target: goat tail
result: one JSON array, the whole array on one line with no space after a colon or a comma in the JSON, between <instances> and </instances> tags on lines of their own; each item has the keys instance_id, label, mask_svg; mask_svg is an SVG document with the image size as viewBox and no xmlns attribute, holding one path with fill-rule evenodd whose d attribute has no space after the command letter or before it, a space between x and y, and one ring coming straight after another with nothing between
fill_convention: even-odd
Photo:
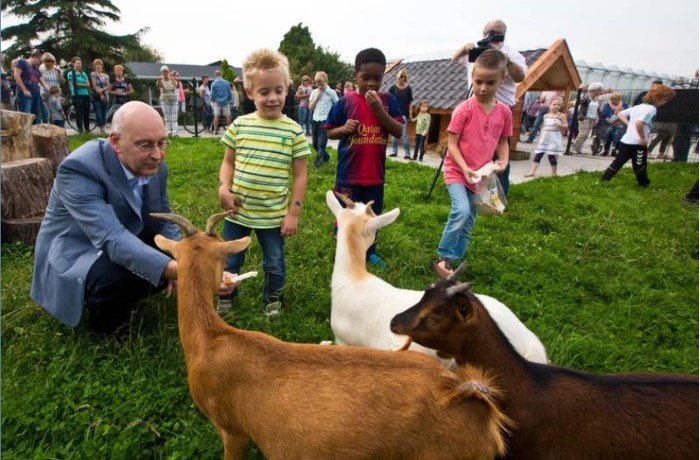
<instances>
[{"instance_id":1,"label":"goat tail","mask_svg":"<svg viewBox=\"0 0 700 460\"><path fill-rule=\"evenodd\" d=\"M484 370L466 364L456 371L457 375L445 373L441 376L440 389L438 397L438 402L441 406L446 408L467 400L476 400L484 404L489 415L489 420L487 428L490 438L494 440L500 457L506 454L506 446L505 437L514 426L514 422L499 408L497 401L503 396L503 391L494 383L494 379Z\"/></svg>"}]
</instances>

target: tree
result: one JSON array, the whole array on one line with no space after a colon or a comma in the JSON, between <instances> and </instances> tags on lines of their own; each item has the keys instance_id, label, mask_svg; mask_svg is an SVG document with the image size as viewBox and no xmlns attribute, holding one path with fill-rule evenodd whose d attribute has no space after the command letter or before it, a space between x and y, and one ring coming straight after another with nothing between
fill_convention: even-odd
<instances>
[{"instance_id":1,"label":"tree","mask_svg":"<svg viewBox=\"0 0 700 460\"><path fill-rule=\"evenodd\" d=\"M26 22L2 28L3 40L14 41L5 51L7 58L26 56L32 48L50 52L60 59L70 60L74 56L80 56L85 63L91 63L94 58L101 58L109 68L114 64L123 62L129 53L154 57L159 57L152 49L143 46L140 41L142 35L149 28L143 28L132 34L118 36L109 34L103 30L106 23L119 21L120 10L109 0L85 0L78 2L71 0L5 0L0 6L1 11Z\"/></svg>"},{"instance_id":2,"label":"tree","mask_svg":"<svg viewBox=\"0 0 700 460\"><path fill-rule=\"evenodd\" d=\"M279 51L289 58L290 72L293 80L299 81L302 75L309 75L313 78L315 72L321 70L326 72L331 83L337 80L345 81L352 78L353 70L351 65L340 60L339 54L330 51L315 44L307 27L299 23L287 32L280 43Z\"/></svg>"},{"instance_id":3,"label":"tree","mask_svg":"<svg viewBox=\"0 0 700 460\"><path fill-rule=\"evenodd\" d=\"M221 74L222 78L230 82L233 82L236 77L236 75L233 69L228 63L227 59L223 59L220 64Z\"/></svg>"},{"instance_id":4,"label":"tree","mask_svg":"<svg viewBox=\"0 0 700 460\"><path fill-rule=\"evenodd\" d=\"M147 45L141 44L138 49L129 49L125 51L123 58L123 62L133 61L136 62L163 62L164 59L160 52L153 48Z\"/></svg>"}]
</instances>

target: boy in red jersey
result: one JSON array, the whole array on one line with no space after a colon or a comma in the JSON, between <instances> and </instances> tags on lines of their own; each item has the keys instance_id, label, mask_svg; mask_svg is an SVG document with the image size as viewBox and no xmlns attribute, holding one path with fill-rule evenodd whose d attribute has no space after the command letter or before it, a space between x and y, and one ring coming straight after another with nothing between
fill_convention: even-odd
<instances>
[{"instance_id":1,"label":"boy in red jersey","mask_svg":"<svg viewBox=\"0 0 700 460\"><path fill-rule=\"evenodd\" d=\"M355 79L359 90L343 97L332 107L324 126L330 139L339 139L335 190L345 195L352 200L366 203L373 200L372 210L378 215L382 213L383 203L385 172L386 148L389 134L400 138L402 131L403 118L396 98L389 93L379 92L386 67L386 58L380 50L371 48L358 52L355 61ZM367 258L369 263L384 266L384 262L376 253L376 243L368 249Z\"/></svg>"}]
</instances>

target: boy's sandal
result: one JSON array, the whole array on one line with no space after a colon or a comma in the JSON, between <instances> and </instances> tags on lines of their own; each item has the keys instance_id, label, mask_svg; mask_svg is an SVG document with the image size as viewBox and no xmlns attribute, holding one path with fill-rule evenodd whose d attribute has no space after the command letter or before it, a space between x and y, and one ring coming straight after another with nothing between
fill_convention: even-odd
<instances>
[{"instance_id":1,"label":"boy's sandal","mask_svg":"<svg viewBox=\"0 0 700 460\"><path fill-rule=\"evenodd\" d=\"M443 279L447 277L453 273L452 264L452 260L448 258L444 257L439 257L438 259L432 262L433 267L439 278Z\"/></svg>"}]
</instances>

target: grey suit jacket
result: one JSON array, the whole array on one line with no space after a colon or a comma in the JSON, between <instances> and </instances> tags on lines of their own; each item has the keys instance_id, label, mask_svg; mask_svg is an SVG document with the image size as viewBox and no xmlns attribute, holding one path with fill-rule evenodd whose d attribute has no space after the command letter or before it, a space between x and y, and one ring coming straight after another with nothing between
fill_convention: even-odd
<instances>
[{"instance_id":1,"label":"grey suit jacket","mask_svg":"<svg viewBox=\"0 0 700 460\"><path fill-rule=\"evenodd\" d=\"M159 233L171 239L181 239L177 225L148 217L148 212L171 212L167 194L167 167L164 161L158 172L143 189L143 211L139 209L120 162L106 139L89 141L67 157L59 167L35 246L34 267L31 289L31 298L57 319L72 328L79 323L82 313L85 294L85 279L93 263L104 253L114 262L156 286L160 283L162 273L171 258L142 242L137 236L144 228L148 228L155 234Z\"/></svg>"}]
</instances>

